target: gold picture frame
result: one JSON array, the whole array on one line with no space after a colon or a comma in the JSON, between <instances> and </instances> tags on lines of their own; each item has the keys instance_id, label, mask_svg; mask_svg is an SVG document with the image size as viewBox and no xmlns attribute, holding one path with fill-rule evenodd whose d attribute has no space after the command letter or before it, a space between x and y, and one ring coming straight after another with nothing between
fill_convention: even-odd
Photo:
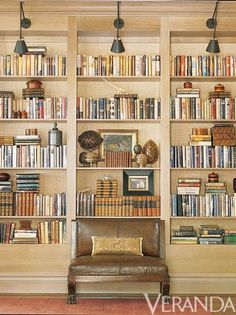
<instances>
[{"instance_id":1,"label":"gold picture frame","mask_svg":"<svg viewBox=\"0 0 236 315\"><path fill-rule=\"evenodd\" d=\"M135 158L134 147L138 142L138 130L136 129L99 129L98 131L103 139L104 139L100 147L99 148L99 158L102 160L106 159L105 158L105 152L118 152L127 151L132 153L132 159L134 159Z\"/></svg>"}]
</instances>

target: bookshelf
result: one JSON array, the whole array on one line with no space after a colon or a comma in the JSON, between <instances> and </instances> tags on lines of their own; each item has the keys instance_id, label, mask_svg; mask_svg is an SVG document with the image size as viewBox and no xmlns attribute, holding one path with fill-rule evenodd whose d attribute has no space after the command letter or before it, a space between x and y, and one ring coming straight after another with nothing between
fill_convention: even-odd
<instances>
[{"instance_id":1,"label":"bookshelf","mask_svg":"<svg viewBox=\"0 0 236 315\"><path fill-rule=\"evenodd\" d=\"M154 13L156 19L150 19L149 15L136 17L126 15L125 19L133 32L127 36L124 32L124 43L127 55L149 53L158 53L161 57L161 76L146 77L142 76L76 76L76 60L77 54L95 55L93 46L96 45L96 55L109 55L113 33L109 32L114 17L106 16L91 17L91 22L85 22L85 17L67 14L59 16L52 14L50 21L44 16L34 15L33 30L26 32L27 42L46 44L50 52L66 53L68 62L67 76L30 77L0 76L1 89L13 90L18 98L27 80L35 78L41 80L49 98L61 95L68 97L68 106L67 119L56 119L59 129L63 131L64 139L68 149L67 157L70 162L66 168L34 168L42 176L41 191L45 194L62 191L67 191L67 215L60 218L67 221L67 243L59 245L47 244L6 244L0 245L1 263L0 292L13 292L65 293L67 270L70 258L71 220L76 218L76 194L80 189L89 186L95 191L95 179L108 175L118 179L120 192L122 187L122 168L107 168L100 162L97 167L82 167L78 162L78 157L81 150L77 141L78 136L87 129L139 129L140 144L151 138L158 144L160 156L158 162L151 168L154 172L155 192L161 196L161 218L165 220L166 228L166 252L167 262L172 278L172 293L179 293L225 293L234 292L236 271L234 262L236 258L234 245L170 245L171 229L184 224L198 226L203 223L215 223L230 228L235 228L235 218L201 217L172 217L170 210L170 194L175 190L178 177L199 177L203 179L213 170L220 174L220 179L227 182L227 187L231 185L234 169L190 168L169 168L170 154L169 149L171 144L186 144L190 130L195 126L210 127L217 120L179 120L169 119L169 97L173 96L177 87L182 87L184 82L191 81L194 87L199 87L202 96L206 98L207 94L218 83L225 85L226 90L233 92L235 77L184 77L170 76L169 56L179 54L192 55L203 54L210 35L205 28L206 13L205 6L201 9L202 4L197 4L204 16L197 15L190 18L179 13L179 17L169 16L167 11L161 15ZM76 96L89 97L112 97L116 91L102 79L107 80L118 87L138 94L139 97L161 97L161 119L155 120L134 120L76 119ZM25 128L38 128L46 144L48 130L52 128L54 119L0 119L0 134L22 134ZM12 52L16 37L17 19L12 17L9 21L5 18L1 27L0 38L2 45L1 54ZM222 51L236 55L235 40L232 36L227 37L228 25L228 17L224 16L221 21L221 26L226 35L220 36ZM32 172L30 168L1 168L13 176L18 172ZM19 220L26 217L6 217L0 217L0 222ZM31 216L34 221L54 220L58 217L41 217ZM14 32L10 31L5 35L4 30L14 28ZM230 25L235 26L235 20L230 18ZM100 24L96 34L92 31ZM228 47L232 39L232 52ZM142 29L140 33L133 28ZM134 165L133 170L140 169ZM212 11L210 5L207 12ZM229 121L235 124L235 119Z\"/></svg>"},{"instance_id":2,"label":"bookshelf","mask_svg":"<svg viewBox=\"0 0 236 315\"><path fill-rule=\"evenodd\" d=\"M155 98L160 98L160 84L161 76L153 73L150 75L142 75L133 73L133 75L123 75L125 74L117 71L117 76L115 72L111 75L77 75L77 96L86 99L90 98L94 99L105 98L109 101L118 91L118 89L123 89L131 94L137 94L137 99L144 99L148 97ZM100 59L108 59L115 63L119 58L123 58L122 63L133 55L159 55L160 47L160 38L159 28L157 28L155 33L148 38L142 33L139 37L133 36L126 39L126 51L121 57L110 54L110 36L92 38L80 36L78 37L77 56L77 60L85 59L95 59L99 56L104 56ZM142 145L149 139L154 140L160 151L160 138L161 128L160 130L161 119L101 119L88 119L84 117L77 120L77 137L83 132L87 130L93 130L97 131L100 129L115 130L120 131L124 129L131 130L138 129L138 143ZM77 165L76 169L77 179L77 192L86 187L90 187L93 193L96 191L96 180L100 179L104 176L109 176L118 180L118 196L123 196L123 171L124 167L106 167L103 161L99 162L96 167L83 167L78 160L79 155L82 150L77 143ZM157 162L149 167L139 168L135 162L132 162L132 170L153 170L154 174L155 191L154 195L160 195L160 174L161 170L159 157ZM94 55L94 44L97 48ZM92 57L84 57L82 56L94 56Z\"/></svg>"}]
</instances>

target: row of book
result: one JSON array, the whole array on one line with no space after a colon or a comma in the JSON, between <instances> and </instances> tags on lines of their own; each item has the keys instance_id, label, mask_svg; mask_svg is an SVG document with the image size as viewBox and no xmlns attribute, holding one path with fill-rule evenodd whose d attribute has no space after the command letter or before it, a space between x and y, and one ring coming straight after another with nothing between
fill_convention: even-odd
<instances>
[{"instance_id":1,"label":"row of book","mask_svg":"<svg viewBox=\"0 0 236 315\"><path fill-rule=\"evenodd\" d=\"M160 119L161 106L160 99L156 98L150 98L140 99L127 97L115 98L100 98L98 99L78 97L77 102L76 113L77 119Z\"/></svg>"},{"instance_id":2,"label":"row of book","mask_svg":"<svg viewBox=\"0 0 236 315\"><path fill-rule=\"evenodd\" d=\"M67 97L56 97L50 98L48 97L44 99L40 98L13 99L10 97L6 97L4 98L0 98L0 119L6 119L17 118L40 119L66 119L67 115ZM24 112L24 115L21 114Z\"/></svg>"},{"instance_id":3,"label":"row of book","mask_svg":"<svg viewBox=\"0 0 236 315\"><path fill-rule=\"evenodd\" d=\"M59 193L55 193L50 195L45 195L37 193L31 192L23 192L19 193L15 193L15 197L14 212L9 215L24 216L66 216L66 192Z\"/></svg>"},{"instance_id":4,"label":"row of book","mask_svg":"<svg viewBox=\"0 0 236 315\"><path fill-rule=\"evenodd\" d=\"M219 56L215 54L211 54L213 55L209 55L189 56L183 55L171 56L170 60L171 62L170 66L171 70L171 76L236 76L236 56Z\"/></svg>"},{"instance_id":5,"label":"row of book","mask_svg":"<svg viewBox=\"0 0 236 315\"><path fill-rule=\"evenodd\" d=\"M170 100L170 118L173 119L216 119L222 120L223 119L236 119L236 104L235 99L227 98L219 98L208 100L202 100L199 98L195 98L185 97L187 98L172 97Z\"/></svg>"},{"instance_id":6,"label":"row of book","mask_svg":"<svg viewBox=\"0 0 236 315\"><path fill-rule=\"evenodd\" d=\"M37 222L37 228L33 229L17 229L17 222L12 222L0 223L0 243L3 244L9 244L7 243L14 244L66 244L66 220L49 220L51 221Z\"/></svg>"},{"instance_id":7,"label":"row of book","mask_svg":"<svg viewBox=\"0 0 236 315\"><path fill-rule=\"evenodd\" d=\"M225 193L207 193L203 196L187 194L181 194L171 193L171 216L199 217L236 217L236 193L233 197Z\"/></svg>"},{"instance_id":8,"label":"row of book","mask_svg":"<svg viewBox=\"0 0 236 315\"><path fill-rule=\"evenodd\" d=\"M107 197L102 197L98 198L93 194L77 194L76 205L76 215L79 216L160 216L160 196L135 196Z\"/></svg>"},{"instance_id":9,"label":"row of book","mask_svg":"<svg viewBox=\"0 0 236 315\"><path fill-rule=\"evenodd\" d=\"M43 147L39 145L18 145L20 146L12 145L0 145L0 167L38 167L67 167L67 145L56 146L52 145L51 146Z\"/></svg>"},{"instance_id":10,"label":"row of book","mask_svg":"<svg viewBox=\"0 0 236 315\"><path fill-rule=\"evenodd\" d=\"M170 146L170 167L175 168L236 168L236 147L222 146L215 146L215 147L204 145L188 145L184 146Z\"/></svg>"},{"instance_id":11,"label":"row of book","mask_svg":"<svg viewBox=\"0 0 236 315\"><path fill-rule=\"evenodd\" d=\"M77 75L80 76L160 76L160 55L147 55L117 56L113 55L105 56L99 56L77 55Z\"/></svg>"},{"instance_id":12,"label":"row of book","mask_svg":"<svg viewBox=\"0 0 236 315\"><path fill-rule=\"evenodd\" d=\"M14 210L14 193L10 191L8 192L0 192L0 216L5 216L12 215L12 214Z\"/></svg>"},{"instance_id":13,"label":"row of book","mask_svg":"<svg viewBox=\"0 0 236 315\"><path fill-rule=\"evenodd\" d=\"M108 151L106 152L105 153L105 167L121 167L125 168L132 167L132 153L127 151L120 151L122 152L116 151Z\"/></svg>"},{"instance_id":14,"label":"row of book","mask_svg":"<svg viewBox=\"0 0 236 315\"><path fill-rule=\"evenodd\" d=\"M0 55L0 76L59 76L65 76L66 74L67 63L66 62L66 56L60 55L49 56L37 55L23 55L22 56L16 55Z\"/></svg>"}]
</instances>

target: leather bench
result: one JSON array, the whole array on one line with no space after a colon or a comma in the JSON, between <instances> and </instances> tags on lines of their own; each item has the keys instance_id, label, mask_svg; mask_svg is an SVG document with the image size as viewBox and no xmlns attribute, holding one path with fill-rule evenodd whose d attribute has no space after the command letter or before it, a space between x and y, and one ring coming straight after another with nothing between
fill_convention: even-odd
<instances>
[{"instance_id":1,"label":"leather bench","mask_svg":"<svg viewBox=\"0 0 236 315\"><path fill-rule=\"evenodd\" d=\"M76 304L76 282L130 282L160 282L160 286L161 294L168 299L170 286L170 279L167 267L164 260L165 252L164 221L152 218L138 219L127 218L117 219L80 219L74 222L72 246L73 258L68 271L68 304ZM91 255L92 251L92 241L91 236L116 237L121 238L125 237L132 238L143 237L142 248L143 256L127 255Z\"/></svg>"}]
</instances>

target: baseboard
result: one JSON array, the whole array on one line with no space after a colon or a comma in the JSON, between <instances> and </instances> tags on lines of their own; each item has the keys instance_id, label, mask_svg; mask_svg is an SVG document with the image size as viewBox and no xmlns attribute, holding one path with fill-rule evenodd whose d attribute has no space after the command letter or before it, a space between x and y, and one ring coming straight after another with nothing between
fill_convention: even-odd
<instances>
[{"instance_id":1,"label":"baseboard","mask_svg":"<svg viewBox=\"0 0 236 315\"><path fill-rule=\"evenodd\" d=\"M171 277L171 295L180 295L225 294L236 295L236 274L173 274ZM61 275L49 276L44 275L40 276L17 275L13 276L9 275L0 275L0 294L50 294L67 294L67 281L66 277ZM86 283L82 283L77 288L77 293L84 295L99 294L103 295L108 294L120 294L123 296L133 294L137 296L144 293L155 294L159 292L159 285L154 283L126 283L124 288L124 283L96 283L92 284Z\"/></svg>"}]
</instances>

